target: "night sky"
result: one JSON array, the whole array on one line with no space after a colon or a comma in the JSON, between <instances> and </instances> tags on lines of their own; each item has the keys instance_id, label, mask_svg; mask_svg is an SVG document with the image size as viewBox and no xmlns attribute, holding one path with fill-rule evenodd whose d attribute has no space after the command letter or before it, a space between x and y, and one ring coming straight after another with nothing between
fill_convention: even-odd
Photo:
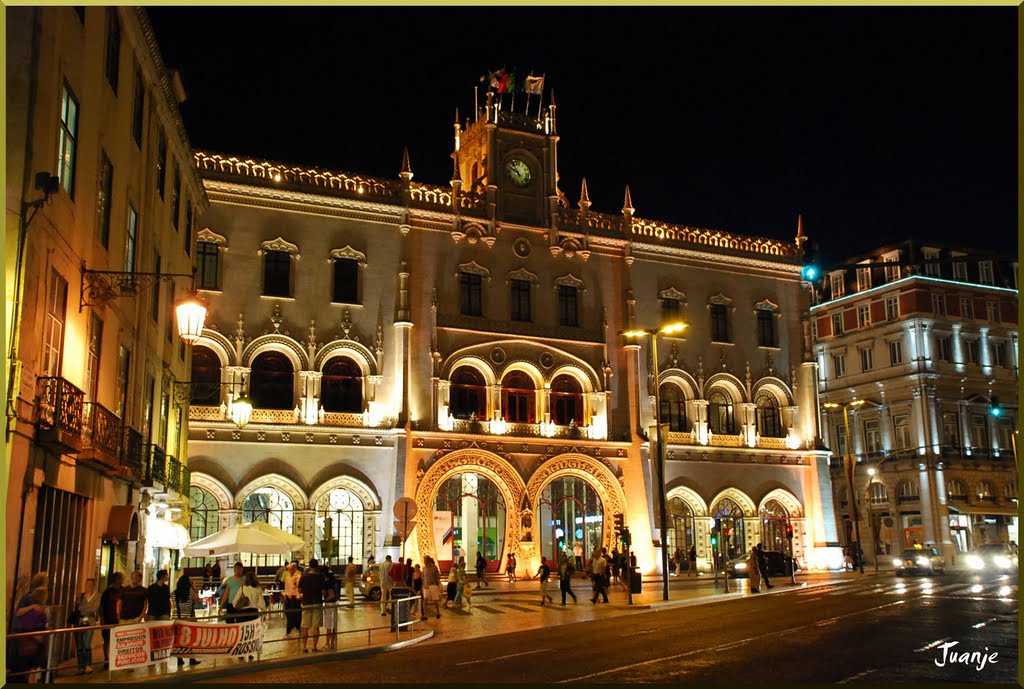
<instances>
[{"instance_id":1,"label":"night sky","mask_svg":"<svg viewBox=\"0 0 1024 689\"><path fill-rule=\"evenodd\" d=\"M483 72L501 67L545 75L558 105L560 187L574 203L585 175L595 210L618 214L627 182L639 217L791 240L799 211L826 259L835 259L900 238L940 239L1016 253L1016 9L726 8L153 8L149 9L167 66L181 71L188 98L181 111L195 148L397 179L403 145L408 145L416 181L447 185L455 109L471 117L474 86Z\"/></svg>"}]
</instances>

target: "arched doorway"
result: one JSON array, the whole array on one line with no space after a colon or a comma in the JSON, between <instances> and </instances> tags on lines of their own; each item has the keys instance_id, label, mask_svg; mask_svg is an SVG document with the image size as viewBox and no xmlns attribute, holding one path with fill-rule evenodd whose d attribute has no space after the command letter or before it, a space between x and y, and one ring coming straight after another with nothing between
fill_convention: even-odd
<instances>
[{"instance_id":1,"label":"arched doorway","mask_svg":"<svg viewBox=\"0 0 1024 689\"><path fill-rule=\"evenodd\" d=\"M362 413L364 410L362 384L362 372L356 363L348 357L338 356L330 359L324 366L321 381L321 390L322 406L326 412Z\"/></svg>"},{"instance_id":2,"label":"arched doorway","mask_svg":"<svg viewBox=\"0 0 1024 689\"><path fill-rule=\"evenodd\" d=\"M787 553L788 549L786 535L786 528L789 523L790 517L785 507L777 500L771 499L766 502L760 511L761 525L761 540L764 544L765 550Z\"/></svg>"},{"instance_id":3,"label":"arched doorway","mask_svg":"<svg viewBox=\"0 0 1024 689\"><path fill-rule=\"evenodd\" d=\"M363 562L364 503L356 494L345 488L334 488L320 498L316 505L316 530L314 548L317 557L321 562L329 564L345 564L351 555L357 565Z\"/></svg>"},{"instance_id":4,"label":"arched doorway","mask_svg":"<svg viewBox=\"0 0 1024 689\"><path fill-rule=\"evenodd\" d=\"M580 544L585 559L589 560L594 550L603 546L604 529L604 508L600 496L591 484L579 477L570 475L557 477L546 485L537 501L536 518L536 531L539 537L539 555L548 560L557 563L561 554L573 558L575 545Z\"/></svg>"},{"instance_id":5,"label":"arched doorway","mask_svg":"<svg viewBox=\"0 0 1024 689\"><path fill-rule=\"evenodd\" d=\"M721 546L727 561L744 555L746 551L745 541L744 514L742 509L736 502L729 498L722 498L712 507L711 512L717 523L721 528ZM726 531L730 532L730 537L725 537Z\"/></svg>"},{"instance_id":6,"label":"arched doorway","mask_svg":"<svg viewBox=\"0 0 1024 689\"><path fill-rule=\"evenodd\" d=\"M679 497L673 497L668 500L667 508L669 520L667 538L670 558L675 558L677 551L681 551L683 561L688 563L688 554L691 547L695 545L695 517L689 505Z\"/></svg>"},{"instance_id":7,"label":"arched doorway","mask_svg":"<svg viewBox=\"0 0 1024 689\"><path fill-rule=\"evenodd\" d=\"M453 475L443 482L436 493L433 508L433 517L438 529L444 529L443 533L435 533L435 548L439 569L447 573L455 561L454 555L457 548L466 560L467 568L472 572L478 552L483 552L488 563L487 571L498 571L504 556L507 512L504 497L496 485L486 476L470 471Z\"/></svg>"},{"instance_id":8,"label":"arched doorway","mask_svg":"<svg viewBox=\"0 0 1024 689\"><path fill-rule=\"evenodd\" d=\"M562 373L552 381L550 400L552 422L560 426L567 426L573 423L578 426L582 426L584 421L584 400L582 388L577 380L571 376Z\"/></svg>"},{"instance_id":9,"label":"arched doorway","mask_svg":"<svg viewBox=\"0 0 1024 689\"><path fill-rule=\"evenodd\" d=\"M260 521L294 534L294 505L291 499L281 490L272 486L265 486L255 490L245 498L242 506L243 518L243 523ZM241 559L246 566L252 566L258 563L265 566L279 566L285 562L287 558L281 555L270 555L256 556L249 554L244 554Z\"/></svg>"}]
</instances>

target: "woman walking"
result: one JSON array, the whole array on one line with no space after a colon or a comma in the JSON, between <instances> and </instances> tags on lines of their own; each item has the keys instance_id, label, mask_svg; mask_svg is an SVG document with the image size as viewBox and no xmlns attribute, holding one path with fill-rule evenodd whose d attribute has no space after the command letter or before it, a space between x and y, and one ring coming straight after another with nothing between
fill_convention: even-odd
<instances>
[{"instance_id":1,"label":"woman walking","mask_svg":"<svg viewBox=\"0 0 1024 689\"><path fill-rule=\"evenodd\" d=\"M432 604L436 607L437 614L437 618L441 618L440 609L440 572L433 560L429 555L424 558L423 580L424 598L424 606L422 612L421 620L426 620L426 606Z\"/></svg>"},{"instance_id":2,"label":"woman walking","mask_svg":"<svg viewBox=\"0 0 1024 689\"><path fill-rule=\"evenodd\" d=\"M571 596L575 605L577 598L571 587L571 580L574 570L566 555L560 555L559 570L558 569L561 597L563 607L566 603L566 595Z\"/></svg>"},{"instance_id":3,"label":"woman walking","mask_svg":"<svg viewBox=\"0 0 1024 689\"><path fill-rule=\"evenodd\" d=\"M75 612L78 621L72 626L85 627L96 625L99 619L99 611L100 595L96 588L96 579L90 578L85 581L85 588L77 600ZM83 674L93 673L92 662L92 645L94 630L90 629L84 629L74 634L79 672Z\"/></svg>"},{"instance_id":4,"label":"woman walking","mask_svg":"<svg viewBox=\"0 0 1024 689\"><path fill-rule=\"evenodd\" d=\"M478 587L482 587L486 586L486 580L485 578L487 561L482 552L478 550L475 564L475 568L477 577Z\"/></svg>"},{"instance_id":5,"label":"woman walking","mask_svg":"<svg viewBox=\"0 0 1024 689\"><path fill-rule=\"evenodd\" d=\"M454 605L461 608L463 603L463 592L468 580L465 559L460 557L456 573L456 585L457 583Z\"/></svg>"},{"instance_id":6,"label":"woman walking","mask_svg":"<svg viewBox=\"0 0 1024 689\"><path fill-rule=\"evenodd\" d=\"M325 637L325 649L337 650L337 629L338 583L330 567L326 565L322 572L324 583L324 615Z\"/></svg>"},{"instance_id":7,"label":"woman walking","mask_svg":"<svg viewBox=\"0 0 1024 689\"><path fill-rule=\"evenodd\" d=\"M199 594L189 576L182 574L177 581L173 596L178 619L195 619L195 609L199 602ZM195 665L201 662L194 658L189 658L189 665ZM181 667L184 663L183 657L177 657L177 665Z\"/></svg>"},{"instance_id":8,"label":"woman walking","mask_svg":"<svg viewBox=\"0 0 1024 689\"><path fill-rule=\"evenodd\" d=\"M48 663L47 653L49 644L44 634L37 634L29 636L19 636L11 642L13 646L8 656L11 670L16 674L8 680L13 683L41 683L45 679L41 676ZM46 604L48 597L48 588L44 586L37 586L19 603L11 631L15 634L30 632L45 631L47 624Z\"/></svg>"},{"instance_id":9,"label":"woman walking","mask_svg":"<svg viewBox=\"0 0 1024 689\"><path fill-rule=\"evenodd\" d=\"M418 606L415 611L411 613L411 617L415 617L416 612L419 612L422 620L426 619L425 615L423 587L423 573L418 563L412 570L411 587L415 596L419 598L413 605Z\"/></svg>"},{"instance_id":10,"label":"woman walking","mask_svg":"<svg viewBox=\"0 0 1024 689\"><path fill-rule=\"evenodd\" d=\"M233 601L233 610L237 613L232 620L235 623L249 622L258 619L261 611L266 611L266 605L261 587L254 571L250 571L245 575L244 582L238 590ZM249 655L247 660L254 661L255 655Z\"/></svg>"},{"instance_id":11,"label":"woman walking","mask_svg":"<svg viewBox=\"0 0 1024 689\"><path fill-rule=\"evenodd\" d=\"M747 561L747 569L749 580L750 589L752 593L759 593L761 578L757 560L757 554L756 549L752 548Z\"/></svg>"},{"instance_id":12,"label":"woman walking","mask_svg":"<svg viewBox=\"0 0 1024 689\"><path fill-rule=\"evenodd\" d=\"M509 583L514 583L516 580L516 568L517 564L515 556L510 552L507 557L506 566L506 572Z\"/></svg>"}]
</instances>

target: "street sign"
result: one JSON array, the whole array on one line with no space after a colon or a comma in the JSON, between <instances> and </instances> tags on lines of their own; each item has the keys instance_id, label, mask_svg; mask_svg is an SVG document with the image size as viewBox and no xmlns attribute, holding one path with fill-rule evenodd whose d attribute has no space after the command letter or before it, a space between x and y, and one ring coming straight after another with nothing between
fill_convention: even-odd
<instances>
[{"instance_id":1,"label":"street sign","mask_svg":"<svg viewBox=\"0 0 1024 689\"><path fill-rule=\"evenodd\" d=\"M397 520L394 523L396 530L402 541L404 543L408 538L416 524L416 520L405 521Z\"/></svg>"},{"instance_id":2,"label":"street sign","mask_svg":"<svg viewBox=\"0 0 1024 689\"><path fill-rule=\"evenodd\" d=\"M411 520L416 516L418 509L414 500L407 497L402 497L394 504L394 516L400 520Z\"/></svg>"}]
</instances>

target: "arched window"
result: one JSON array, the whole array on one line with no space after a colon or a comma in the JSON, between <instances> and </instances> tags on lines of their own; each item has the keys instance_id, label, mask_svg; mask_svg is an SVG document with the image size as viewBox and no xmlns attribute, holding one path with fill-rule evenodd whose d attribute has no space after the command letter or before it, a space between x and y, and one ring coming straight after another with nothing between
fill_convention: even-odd
<instances>
[{"instance_id":1,"label":"arched window","mask_svg":"<svg viewBox=\"0 0 1024 689\"><path fill-rule=\"evenodd\" d=\"M902 480L897 487L897 503L914 502L918 502L920 499L919 486L914 482L907 480Z\"/></svg>"},{"instance_id":2,"label":"arched window","mask_svg":"<svg viewBox=\"0 0 1024 689\"><path fill-rule=\"evenodd\" d=\"M682 561L688 562L689 548L695 544L695 519L692 511L685 501L678 497L673 497L668 501L667 508L670 520L668 534L669 552L671 556L676 556L681 550Z\"/></svg>"},{"instance_id":3,"label":"arched window","mask_svg":"<svg viewBox=\"0 0 1024 689\"><path fill-rule=\"evenodd\" d=\"M660 423L669 424L671 432L686 432L690 430L686 412L686 399L682 390L678 385L671 383L665 383L660 386L659 392L660 400Z\"/></svg>"},{"instance_id":4,"label":"arched window","mask_svg":"<svg viewBox=\"0 0 1024 689\"><path fill-rule=\"evenodd\" d=\"M978 482L976 493L979 501L992 502L995 500L995 496L993 492L991 483L986 480Z\"/></svg>"},{"instance_id":5,"label":"arched window","mask_svg":"<svg viewBox=\"0 0 1024 689\"><path fill-rule=\"evenodd\" d=\"M730 498L723 498L713 506L711 512L717 523L721 527L722 543L728 561L746 554L744 515L742 508ZM732 530L729 538L724 537L726 530Z\"/></svg>"},{"instance_id":6,"label":"arched window","mask_svg":"<svg viewBox=\"0 0 1024 689\"><path fill-rule=\"evenodd\" d=\"M292 500L279 489L271 486L266 486L256 490L247 497L243 503L243 523L258 521L262 521L290 533L294 533L294 506ZM285 556L279 555L264 555L258 561L264 565L279 565L285 563ZM250 555L244 555L243 560L248 559L247 567L257 564L256 556Z\"/></svg>"},{"instance_id":7,"label":"arched window","mask_svg":"<svg viewBox=\"0 0 1024 689\"><path fill-rule=\"evenodd\" d=\"M888 497L885 485L879 482L873 482L869 485L868 494L869 504L873 506L884 506L888 504Z\"/></svg>"},{"instance_id":8,"label":"arched window","mask_svg":"<svg viewBox=\"0 0 1024 689\"><path fill-rule=\"evenodd\" d=\"M506 376L502 383L502 407L505 421L512 423L535 423L535 403L536 397L535 386L531 378L522 372L516 371Z\"/></svg>"},{"instance_id":9,"label":"arched window","mask_svg":"<svg viewBox=\"0 0 1024 689\"><path fill-rule=\"evenodd\" d=\"M710 429L715 434L736 435L733 400L727 393L720 389L715 389L708 397L708 418Z\"/></svg>"},{"instance_id":10,"label":"arched window","mask_svg":"<svg viewBox=\"0 0 1024 689\"><path fill-rule=\"evenodd\" d=\"M252 364L250 380L250 394L254 408L263 409L290 409L294 408L294 373L291 361L283 353L270 351L263 353L256 357Z\"/></svg>"},{"instance_id":11,"label":"arched window","mask_svg":"<svg viewBox=\"0 0 1024 689\"><path fill-rule=\"evenodd\" d=\"M781 421L779 405L775 396L767 392L761 392L756 399L756 418L758 435L765 437L784 437Z\"/></svg>"},{"instance_id":12,"label":"arched window","mask_svg":"<svg viewBox=\"0 0 1024 689\"><path fill-rule=\"evenodd\" d=\"M777 500L773 499L766 502L760 512L762 536L761 540L765 545L766 550L782 552L786 552L787 548L786 541L786 528L789 523L789 515L787 509Z\"/></svg>"},{"instance_id":13,"label":"arched window","mask_svg":"<svg viewBox=\"0 0 1024 689\"><path fill-rule=\"evenodd\" d=\"M951 479L947 481L947 498L950 500L966 501L967 493L965 485L959 479Z\"/></svg>"},{"instance_id":14,"label":"arched window","mask_svg":"<svg viewBox=\"0 0 1024 689\"><path fill-rule=\"evenodd\" d=\"M221 401L221 362L217 354L207 347L200 345L193 346L191 376L191 395L190 404L198 406L219 406Z\"/></svg>"},{"instance_id":15,"label":"arched window","mask_svg":"<svg viewBox=\"0 0 1024 689\"><path fill-rule=\"evenodd\" d=\"M580 545L585 563L590 560L594 551L604 545L603 518L603 504L595 489L584 479L574 476L563 476L554 479L543 490L537 504L536 521L540 543L540 554L551 563L557 563L561 554L573 559L576 544Z\"/></svg>"},{"instance_id":16,"label":"arched window","mask_svg":"<svg viewBox=\"0 0 1024 689\"><path fill-rule=\"evenodd\" d=\"M323 375L321 381L321 394L323 409L328 412L342 412L359 413L363 412L362 381L362 372L356 363L348 357L338 356L327 361L323 369Z\"/></svg>"},{"instance_id":17,"label":"arched window","mask_svg":"<svg viewBox=\"0 0 1024 689\"><path fill-rule=\"evenodd\" d=\"M502 494L493 481L478 473L469 471L448 478L440 487L435 497L432 517L445 526L445 534L434 542L439 567L446 573L454 562L454 547L458 547L468 563L475 563L477 552L483 552L488 564L487 572L500 571L503 566L504 548L506 533L506 505Z\"/></svg>"},{"instance_id":18,"label":"arched window","mask_svg":"<svg viewBox=\"0 0 1024 689\"><path fill-rule=\"evenodd\" d=\"M573 422L578 426L583 425L583 398L582 389L578 381L571 376L563 374L556 377L551 385L551 413L553 424L566 426Z\"/></svg>"},{"instance_id":19,"label":"arched window","mask_svg":"<svg viewBox=\"0 0 1024 689\"><path fill-rule=\"evenodd\" d=\"M191 486L190 491L190 521L189 530L190 538L195 541L215 533L219 527L219 506L214 496L207 491L197 486Z\"/></svg>"},{"instance_id":20,"label":"arched window","mask_svg":"<svg viewBox=\"0 0 1024 689\"><path fill-rule=\"evenodd\" d=\"M450 412L453 417L460 419L470 419L474 414L478 420L485 420L487 416L487 389L483 376L476 370L468 366L457 369L451 379L450 396Z\"/></svg>"},{"instance_id":21,"label":"arched window","mask_svg":"<svg viewBox=\"0 0 1024 689\"><path fill-rule=\"evenodd\" d=\"M321 562L342 564L347 562L348 557L353 557L355 563L361 563L363 558L364 518L364 505L356 494L345 488L335 488L324 495L316 504L316 531L315 548L316 556Z\"/></svg>"}]
</instances>

